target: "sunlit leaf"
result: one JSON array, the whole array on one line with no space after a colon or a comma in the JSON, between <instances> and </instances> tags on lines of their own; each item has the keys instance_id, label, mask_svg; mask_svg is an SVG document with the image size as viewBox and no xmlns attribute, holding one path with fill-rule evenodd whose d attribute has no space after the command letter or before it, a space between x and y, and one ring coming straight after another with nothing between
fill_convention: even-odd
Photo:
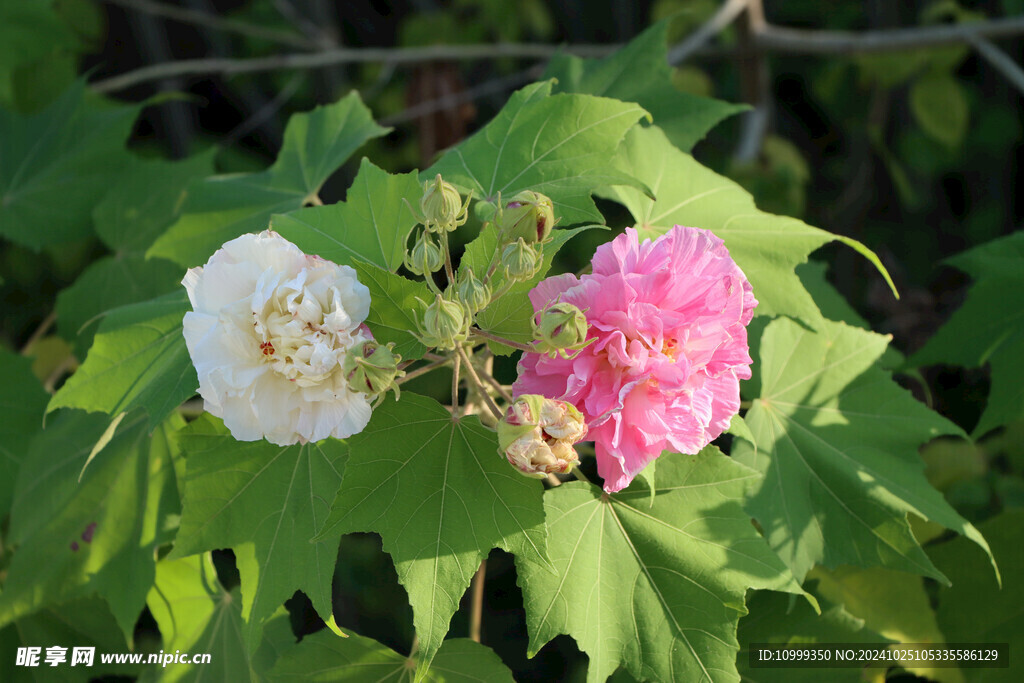
<instances>
[{"instance_id":1,"label":"sunlit leaf","mask_svg":"<svg viewBox=\"0 0 1024 683\"><path fill-rule=\"evenodd\" d=\"M421 320L425 305L435 299L425 283L414 281L368 263L356 261L354 265L360 281L370 290L371 306L366 322L379 343L396 342L395 350L406 360L420 358L427 349L412 332L418 330L417 321Z\"/></svg>"}]
</instances>

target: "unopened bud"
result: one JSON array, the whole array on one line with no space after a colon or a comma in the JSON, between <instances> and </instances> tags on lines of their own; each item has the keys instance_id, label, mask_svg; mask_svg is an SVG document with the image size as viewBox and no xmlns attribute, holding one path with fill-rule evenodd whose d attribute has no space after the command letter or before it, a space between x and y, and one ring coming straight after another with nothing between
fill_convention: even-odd
<instances>
[{"instance_id":1,"label":"unopened bud","mask_svg":"<svg viewBox=\"0 0 1024 683\"><path fill-rule=\"evenodd\" d=\"M511 242L521 238L528 244L543 242L548 238L555 223L553 205L550 199L545 195L527 190L517 194L504 207L497 220L497 225L507 241Z\"/></svg>"},{"instance_id":2,"label":"unopened bud","mask_svg":"<svg viewBox=\"0 0 1024 683\"><path fill-rule=\"evenodd\" d=\"M394 380L406 374L397 367L401 361L401 355L394 353L394 341L384 346L374 341L366 341L354 347L346 354L342 368L351 391L375 395L380 395L393 388L397 397L399 392Z\"/></svg>"},{"instance_id":3,"label":"unopened bud","mask_svg":"<svg viewBox=\"0 0 1024 683\"><path fill-rule=\"evenodd\" d=\"M587 344L588 322L584 313L577 306L564 302L556 302L545 307L532 321L533 333L537 343L537 351L552 356L573 357L578 354L570 356L567 351L581 351Z\"/></svg>"},{"instance_id":4,"label":"unopened bud","mask_svg":"<svg viewBox=\"0 0 1024 683\"><path fill-rule=\"evenodd\" d=\"M586 435L587 428L581 412L570 403L533 394L519 396L507 409L504 417L497 425L499 448L511 465L527 476L542 478L551 473L566 473L580 461L573 445Z\"/></svg>"},{"instance_id":5,"label":"unopened bud","mask_svg":"<svg viewBox=\"0 0 1024 683\"><path fill-rule=\"evenodd\" d=\"M438 174L433 182L425 182L424 191L420 204L424 225L429 232L453 231L459 226L466 223L469 201L468 197L464 205L458 190L452 185L442 180L442 175Z\"/></svg>"},{"instance_id":6,"label":"unopened bud","mask_svg":"<svg viewBox=\"0 0 1024 683\"><path fill-rule=\"evenodd\" d=\"M506 246L503 251L501 261L508 278L512 280L527 280L533 277L539 270L541 266L541 258L535 249L525 242L522 238L518 238L516 241Z\"/></svg>"},{"instance_id":7,"label":"unopened bud","mask_svg":"<svg viewBox=\"0 0 1024 683\"><path fill-rule=\"evenodd\" d=\"M467 267L461 274L456 292L457 296L471 315L483 310L490 302L492 293L490 287L475 277L471 268Z\"/></svg>"},{"instance_id":8,"label":"unopened bud","mask_svg":"<svg viewBox=\"0 0 1024 683\"><path fill-rule=\"evenodd\" d=\"M428 276L442 267L444 262L444 256L439 246L433 241L428 232L423 231L411 251L407 252L404 261L406 268L414 274Z\"/></svg>"},{"instance_id":9,"label":"unopened bud","mask_svg":"<svg viewBox=\"0 0 1024 683\"><path fill-rule=\"evenodd\" d=\"M449 350L454 348L468 337L466 318L462 305L456 301L446 300L439 293L433 302L426 309L421 327L421 341L428 346L435 347L441 350Z\"/></svg>"}]
</instances>

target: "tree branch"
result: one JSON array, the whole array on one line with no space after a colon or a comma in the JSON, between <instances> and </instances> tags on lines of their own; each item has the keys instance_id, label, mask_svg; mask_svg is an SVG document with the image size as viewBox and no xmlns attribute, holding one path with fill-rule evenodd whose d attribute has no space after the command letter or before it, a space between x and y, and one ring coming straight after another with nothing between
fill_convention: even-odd
<instances>
[{"instance_id":1,"label":"tree branch","mask_svg":"<svg viewBox=\"0 0 1024 683\"><path fill-rule=\"evenodd\" d=\"M716 12L702 25L670 50L668 54L668 60L670 64L677 65L684 61L705 46L705 44L735 20L748 5L749 0L726 0Z\"/></svg>"},{"instance_id":2,"label":"tree branch","mask_svg":"<svg viewBox=\"0 0 1024 683\"><path fill-rule=\"evenodd\" d=\"M1005 53L985 38L977 34L968 34L966 38L979 54L984 58L1014 86L1022 93L1024 93L1024 70Z\"/></svg>"}]
</instances>

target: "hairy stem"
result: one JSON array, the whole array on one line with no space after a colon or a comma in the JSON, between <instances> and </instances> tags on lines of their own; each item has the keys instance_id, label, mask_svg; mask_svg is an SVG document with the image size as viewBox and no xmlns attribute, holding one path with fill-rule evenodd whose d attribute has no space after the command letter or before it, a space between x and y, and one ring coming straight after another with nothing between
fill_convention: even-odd
<instances>
[{"instance_id":1,"label":"hairy stem","mask_svg":"<svg viewBox=\"0 0 1024 683\"><path fill-rule=\"evenodd\" d=\"M474 334L482 338L509 346L521 350L528 352L533 352L537 351L534 347L507 339L481 329L477 327L473 327L470 331Z\"/></svg>"},{"instance_id":2,"label":"hairy stem","mask_svg":"<svg viewBox=\"0 0 1024 683\"><path fill-rule=\"evenodd\" d=\"M504 415L490 396L477 374L464 350L460 347L458 351L459 356L465 364L467 375L473 383L484 402L496 419L501 420Z\"/></svg>"}]
</instances>

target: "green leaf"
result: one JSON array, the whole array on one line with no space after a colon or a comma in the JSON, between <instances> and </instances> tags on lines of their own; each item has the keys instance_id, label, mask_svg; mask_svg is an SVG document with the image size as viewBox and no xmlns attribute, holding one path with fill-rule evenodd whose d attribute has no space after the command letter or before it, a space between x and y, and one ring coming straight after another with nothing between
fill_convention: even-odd
<instances>
[{"instance_id":1,"label":"green leaf","mask_svg":"<svg viewBox=\"0 0 1024 683\"><path fill-rule=\"evenodd\" d=\"M195 665L176 664L164 668L159 680L163 683L181 683L205 681L235 681L256 683L259 679L250 669L248 654L241 635L243 626L239 590L227 591L219 583L210 555L203 555L178 559L164 559L157 563L155 581L147 596L147 604L161 631L164 652L180 652L211 654L211 663Z\"/></svg>"},{"instance_id":2,"label":"green leaf","mask_svg":"<svg viewBox=\"0 0 1024 683\"><path fill-rule=\"evenodd\" d=\"M1024 285L1024 230L956 255L949 263L971 274L975 280L963 304L921 350L910 358L909 365L916 366L944 363L975 367L989 363L991 370L991 386L985 409L973 434L979 437L997 427L1010 423L1024 415L1024 308L1007 304L1008 293L1019 291Z\"/></svg>"},{"instance_id":3,"label":"green leaf","mask_svg":"<svg viewBox=\"0 0 1024 683\"><path fill-rule=\"evenodd\" d=\"M84 358L92 342L103 312L118 307L151 299L177 289L183 276L181 268L172 262L161 259L146 260L142 255L133 254L124 256L106 256L92 263L71 286L58 293L56 308L58 330L63 337L75 343L76 356Z\"/></svg>"},{"instance_id":4,"label":"green leaf","mask_svg":"<svg viewBox=\"0 0 1024 683\"><path fill-rule=\"evenodd\" d=\"M95 97L86 95L84 83L80 80L41 113L26 117L0 109L0 129L5 132L0 138L0 234L19 244L38 250L42 247L87 237L92 229L91 212L98 199L118 178L120 170L130 157L124 146L139 107L97 103Z\"/></svg>"},{"instance_id":5,"label":"green leaf","mask_svg":"<svg viewBox=\"0 0 1024 683\"><path fill-rule=\"evenodd\" d=\"M931 72L913 82L909 94L910 108L919 125L929 136L950 147L955 147L961 144L967 131L969 120L969 106L962 88L949 73Z\"/></svg>"},{"instance_id":6,"label":"green leaf","mask_svg":"<svg viewBox=\"0 0 1024 683\"><path fill-rule=\"evenodd\" d=\"M19 68L28 66L35 62L52 61L56 54L78 47L78 41L73 31L53 10L52 3L42 1L10 0L0 0L0 100L9 100L13 72Z\"/></svg>"},{"instance_id":7,"label":"green leaf","mask_svg":"<svg viewBox=\"0 0 1024 683\"><path fill-rule=\"evenodd\" d=\"M744 105L737 105L682 92L674 86L667 56L666 37L670 20L664 20L653 25L621 49L605 59L583 59L569 55L558 55L551 60L542 78L556 78L555 92L583 93L637 103L650 113L654 121L680 149L688 151L722 120L748 108Z\"/></svg>"},{"instance_id":8,"label":"green leaf","mask_svg":"<svg viewBox=\"0 0 1024 683\"><path fill-rule=\"evenodd\" d=\"M345 443L332 439L310 444L281 447L264 441L236 442L220 420L206 414L183 430L179 441L187 462L181 523L171 556L175 558L218 548L234 547L241 579L243 636L250 653L258 647L263 625L296 590L304 590L323 619L331 619L331 580L335 565L340 532L319 543L309 543L327 518L330 503L341 484L346 448Z\"/></svg>"},{"instance_id":9,"label":"green leaf","mask_svg":"<svg viewBox=\"0 0 1024 683\"><path fill-rule=\"evenodd\" d=\"M431 179L438 173L465 193L472 190L474 198L496 203L499 192L507 200L523 189L535 190L549 196L564 225L603 221L590 196L597 187L627 183L647 190L643 184L611 168L608 163L626 131L648 112L636 105L587 95L565 94L550 96L551 82L531 84L513 94L504 108L487 126L443 155L439 161L420 176Z\"/></svg>"},{"instance_id":10,"label":"green leaf","mask_svg":"<svg viewBox=\"0 0 1024 683\"><path fill-rule=\"evenodd\" d=\"M937 625L935 615L921 578L910 574L878 568L858 569L843 566L832 571L817 567L808 577L817 580L817 593L834 602L843 604L850 613L864 620L865 626L888 640L900 643L943 643L945 640ZM930 667L912 659L901 659L900 663L903 668L920 677L945 683L959 683L963 680L958 671L944 667Z\"/></svg>"},{"instance_id":11,"label":"green leaf","mask_svg":"<svg viewBox=\"0 0 1024 683\"><path fill-rule=\"evenodd\" d=\"M619 494L609 495L586 483L568 483L545 492L550 554L558 575L519 557L517 562L527 615L531 655L558 634L570 634L589 657L588 681L603 681L621 666L639 680L678 681L738 681L736 624L744 613L747 588L770 588L795 593L802 592L783 564L760 538L740 506L746 489L760 477L754 472L732 461L712 446L695 455L665 454L658 460L657 494L652 501L646 486L638 482Z\"/></svg>"},{"instance_id":12,"label":"green leaf","mask_svg":"<svg viewBox=\"0 0 1024 683\"><path fill-rule=\"evenodd\" d=\"M165 526L178 512L178 495L173 473L170 434L184 423L177 417L161 425L150 438L143 415L131 417L83 473L83 466L93 446L107 426L107 418L72 411L61 413L34 442L19 472L11 518L10 541L17 546L0 601L0 626L60 602L97 593L105 599L129 640L154 577L155 547L170 540Z\"/></svg>"},{"instance_id":13,"label":"green leaf","mask_svg":"<svg viewBox=\"0 0 1024 683\"><path fill-rule=\"evenodd\" d=\"M1024 672L1024 663L1017 654L1024 648L1024 546L1021 542L1021 530L1024 526L1024 509L1010 509L979 525L1001 566L1006 580L1000 585L987 569L985 557L970 547L964 539L955 539L931 549L934 560L952 580L952 586L938 589L937 620L948 642L1009 643L1011 655L1009 669L962 669L965 680L995 683L1016 683Z\"/></svg>"},{"instance_id":14,"label":"green leaf","mask_svg":"<svg viewBox=\"0 0 1024 683\"><path fill-rule=\"evenodd\" d=\"M521 476L498 454L495 432L483 427L475 415L454 420L448 411L432 399L405 392L399 402L386 401L376 409L367 428L349 440L350 456L342 485L320 538L348 532L377 532L382 536L384 549L393 559L400 581L410 595L422 664L429 664L441 643L460 600L479 564L495 546L542 564L546 561L546 544L540 482Z\"/></svg>"},{"instance_id":15,"label":"green leaf","mask_svg":"<svg viewBox=\"0 0 1024 683\"><path fill-rule=\"evenodd\" d=\"M411 333L418 329L416 322L422 318L425 308L424 302L431 302L434 297L425 283L412 280L365 262L354 261L353 265L358 274L359 281L369 288L371 299L371 306L366 322L377 341L381 343L396 342L395 350L406 360L420 358L428 349Z\"/></svg>"},{"instance_id":16,"label":"green leaf","mask_svg":"<svg viewBox=\"0 0 1024 683\"><path fill-rule=\"evenodd\" d=\"M84 363L52 398L48 407L48 413L60 407L70 407L116 415L142 406L149 415L149 424L151 429L196 391L199 383L182 334L182 319L189 306L184 292L175 292L153 300L122 307L110 312L100 324L95 340Z\"/></svg>"},{"instance_id":17,"label":"green leaf","mask_svg":"<svg viewBox=\"0 0 1024 683\"><path fill-rule=\"evenodd\" d=\"M214 173L215 148L179 162L130 157L125 169L92 212L98 236L114 251L144 253L159 235L177 219L187 195L188 183Z\"/></svg>"},{"instance_id":18,"label":"green leaf","mask_svg":"<svg viewBox=\"0 0 1024 683\"><path fill-rule=\"evenodd\" d=\"M889 338L831 321L821 321L819 332L810 331L787 319L777 319L768 325L761 340L760 363L754 363L762 391L744 418L755 442L735 441L732 457L764 473L764 478L747 502L747 510L760 522L767 540L800 580L816 562L831 567L846 564L865 567L882 566L945 580L913 538L906 517L909 511L967 536L987 550L984 539L972 525L957 514L925 478L918 448L925 442L944 434L962 434L957 427L924 406L891 380L890 374L875 365L888 343Z\"/></svg>"},{"instance_id":19,"label":"green leaf","mask_svg":"<svg viewBox=\"0 0 1024 683\"><path fill-rule=\"evenodd\" d=\"M224 243L243 234L266 230L273 214L280 214L299 209L352 154L368 140L386 134L389 129L378 126L355 91L334 104L318 108L308 113L293 115L286 129L283 147L272 167L258 173L215 176L189 185L181 218L152 245L147 255L167 258L187 267L204 264L211 254Z\"/></svg>"},{"instance_id":20,"label":"green leaf","mask_svg":"<svg viewBox=\"0 0 1024 683\"><path fill-rule=\"evenodd\" d=\"M12 501L15 481L20 465L28 450L32 439L39 431L49 398L39 381L33 373L31 359L0 348L0 412L4 417L0 424L0 518L6 516Z\"/></svg>"},{"instance_id":21,"label":"green leaf","mask_svg":"<svg viewBox=\"0 0 1024 683\"><path fill-rule=\"evenodd\" d=\"M0 646L7 655L0 662L0 679L8 683L27 683L33 681L68 683L87 683L108 676L130 676L138 672L139 667L128 664L103 664L100 654L126 652L128 648L124 636L108 607L101 599L93 597L69 601L19 619L15 624L0 631ZM40 668L16 667L14 654L18 646L41 647ZM45 647L58 646L67 647L67 663L54 667L45 666ZM94 663L89 668L81 664L69 666L75 647L95 647ZM7 643L3 640L6 633L10 639Z\"/></svg>"},{"instance_id":22,"label":"green leaf","mask_svg":"<svg viewBox=\"0 0 1024 683\"><path fill-rule=\"evenodd\" d=\"M359 172L348 191L346 201L327 206L310 207L284 215L273 216L271 223L273 229L308 253L316 254L335 263L351 265L355 260L364 260L393 272L402 265L406 248L406 239L417 222L406 202L416 207L423 192L415 172L396 175L388 174L363 158Z\"/></svg>"},{"instance_id":23,"label":"green leaf","mask_svg":"<svg viewBox=\"0 0 1024 683\"><path fill-rule=\"evenodd\" d=\"M415 659L404 656L374 640L346 630L347 638L341 638L325 630L306 637L300 644L281 657L269 676L270 682L287 681L311 681L350 682L402 680L410 676L415 665ZM423 680L433 683L476 683L481 681L511 683L515 680L496 654L487 647L467 639L445 640Z\"/></svg>"},{"instance_id":24,"label":"green leaf","mask_svg":"<svg viewBox=\"0 0 1024 683\"><path fill-rule=\"evenodd\" d=\"M748 602L749 614L740 621L737 635L741 645L736 665L743 679L760 683L821 683L824 671L820 669L778 668L750 668L749 663L751 643L883 643L885 639L842 606L821 599L821 615L816 614L810 605L781 593L759 591ZM827 680L831 683L864 683L861 668L832 668L827 670Z\"/></svg>"},{"instance_id":25,"label":"green leaf","mask_svg":"<svg viewBox=\"0 0 1024 683\"><path fill-rule=\"evenodd\" d=\"M543 247L543 263L537 274L530 280L515 284L508 292L497 298L477 316L477 323L480 328L510 340L526 344L534 340L531 322L535 312L528 293L549 271L554 257L563 245L581 232L602 226L589 225L573 229L554 230L550 241ZM483 230L480 236L469 245L477 253L492 253L496 247L496 231L492 226ZM489 341L488 345L493 352L500 355L512 354L516 349L500 343ZM497 271L492 278L492 290L496 291L506 280ZM487 262L477 257L469 261L474 268L478 267L474 262L482 263L478 269L481 277L486 272ZM482 246L488 242L492 245L489 252Z\"/></svg>"},{"instance_id":26,"label":"green leaf","mask_svg":"<svg viewBox=\"0 0 1024 683\"><path fill-rule=\"evenodd\" d=\"M674 148L658 127L638 128L628 132L615 165L622 171L635 176L650 186L657 198L653 200L632 188L618 187L603 190L601 194L622 203L632 214L641 238L656 238L676 224L711 230L724 241L731 255L749 279L759 304L755 312L760 315L791 315L813 323L821 314L793 271L796 266L806 261L810 252L835 238L850 244L877 263L877 258L857 242L812 227L796 219L764 213L756 208L750 195L737 184L703 167L690 156Z\"/></svg>"}]
</instances>

